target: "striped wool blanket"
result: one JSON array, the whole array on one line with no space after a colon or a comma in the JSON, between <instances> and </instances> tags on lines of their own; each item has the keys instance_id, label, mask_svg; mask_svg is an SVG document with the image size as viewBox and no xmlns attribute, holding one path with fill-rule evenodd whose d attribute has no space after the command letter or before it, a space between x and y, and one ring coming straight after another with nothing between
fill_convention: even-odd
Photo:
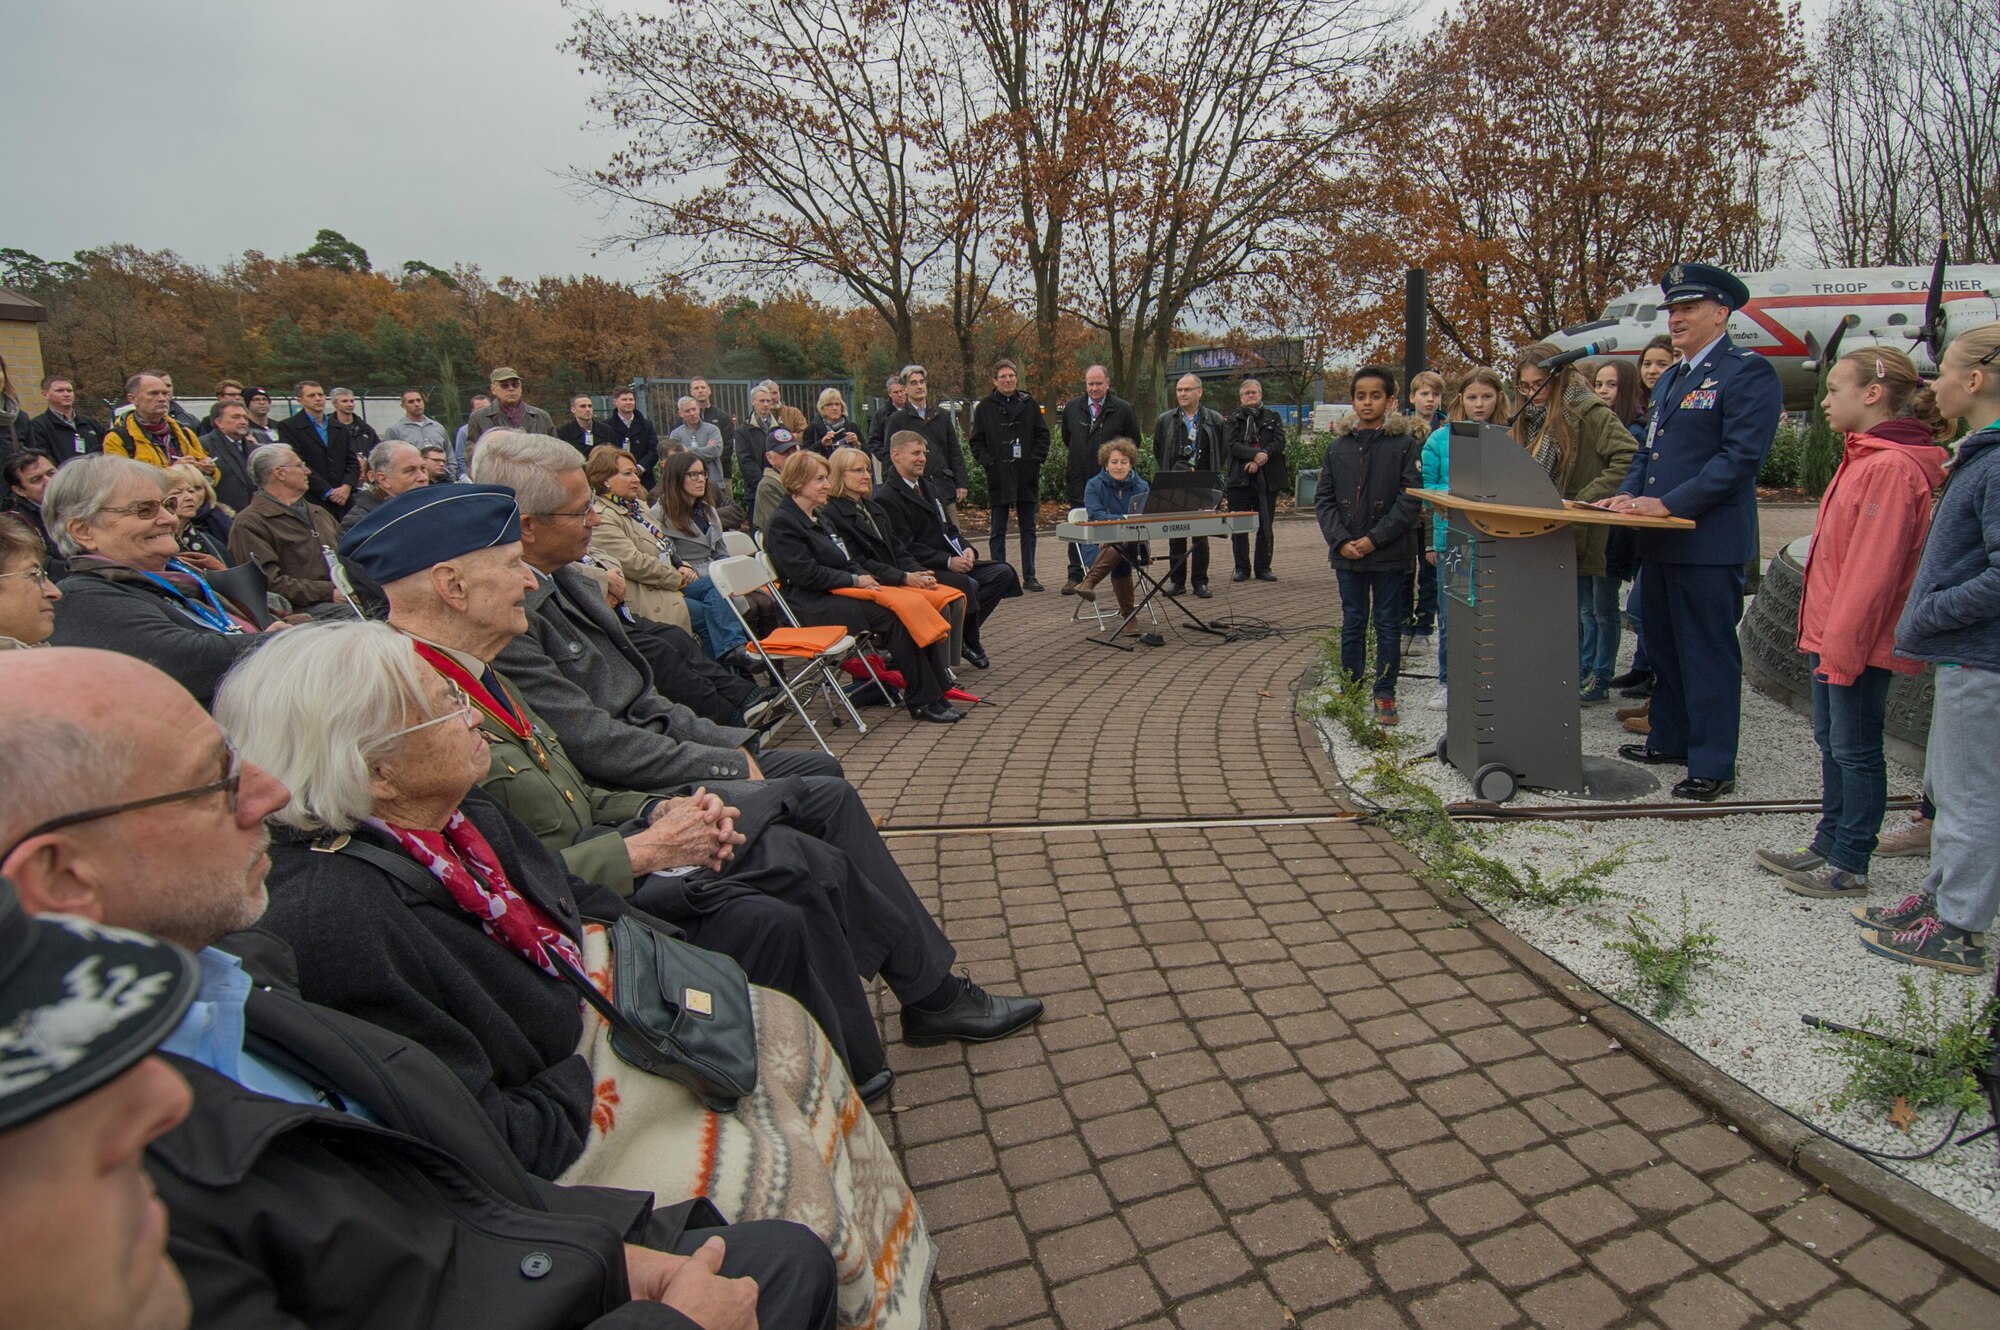
<instances>
[{"instance_id":1,"label":"striped wool blanket","mask_svg":"<svg viewBox=\"0 0 2000 1330\"><path fill-rule=\"evenodd\" d=\"M592 1068L597 1093L585 1153L558 1181L653 1191L663 1204L704 1195L730 1220L785 1219L809 1226L825 1240L839 1268L839 1326L856 1330L924 1330L926 1295L937 1253L899 1166L822 1031L798 1003L781 993L751 985L760 1066L757 1088L726 1115L707 1109L686 1087L630 1066L612 1051L608 1027L596 1010L586 1008L580 1051ZM609 993L609 950L602 927L585 929L585 968L602 991Z\"/></svg>"}]
</instances>

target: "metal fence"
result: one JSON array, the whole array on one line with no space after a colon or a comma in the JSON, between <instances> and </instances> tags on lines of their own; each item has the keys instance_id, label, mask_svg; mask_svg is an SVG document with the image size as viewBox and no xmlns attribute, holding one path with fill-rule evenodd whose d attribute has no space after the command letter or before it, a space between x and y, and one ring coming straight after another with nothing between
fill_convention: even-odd
<instances>
[{"instance_id":1,"label":"metal fence","mask_svg":"<svg viewBox=\"0 0 2000 1330\"><path fill-rule=\"evenodd\" d=\"M677 399L688 394L691 378L641 378L633 382L642 410L664 434L677 420ZM862 403L855 401L855 381L848 379L779 380L775 380L783 403L798 408L810 422L818 418L817 403L820 393L829 387L840 391L851 415L859 414ZM706 378L712 391L711 404L723 413L740 420L750 415L749 392L764 379L736 379Z\"/></svg>"}]
</instances>

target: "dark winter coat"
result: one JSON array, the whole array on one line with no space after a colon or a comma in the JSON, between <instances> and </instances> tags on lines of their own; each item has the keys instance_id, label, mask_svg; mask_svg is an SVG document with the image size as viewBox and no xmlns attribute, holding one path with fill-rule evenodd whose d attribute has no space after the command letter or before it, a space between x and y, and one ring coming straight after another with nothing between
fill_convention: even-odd
<instances>
[{"instance_id":1,"label":"dark winter coat","mask_svg":"<svg viewBox=\"0 0 2000 1330\"><path fill-rule=\"evenodd\" d=\"M421 1042L301 999L282 975L256 971L257 984L246 1005L246 1046L368 1110L380 1125L332 1108L301 1105L257 1094L198 1064L173 1058L195 1095L189 1118L147 1148L148 1171L170 1215L169 1251L189 1286L197 1324L211 1330L422 1330L441 1325L472 1325L488 1330L690 1329L695 1323L661 1304L629 1300L623 1243L668 1248L687 1227L715 1227L721 1219L704 1199L656 1209L648 1194L597 1187L567 1187L537 1179L521 1166L461 1082ZM246 952L290 962L290 952L261 934L243 934ZM524 1278L523 1263L531 1252L548 1258L545 1273ZM373 886L391 908L401 909L385 883Z\"/></svg>"},{"instance_id":2,"label":"dark winter coat","mask_svg":"<svg viewBox=\"0 0 2000 1330\"><path fill-rule=\"evenodd\" d=\"M1401 569L1411 564L1418 546L1420 501L1407 491L1421 486L1419 425L1409 416L1391 413L1380 430L1357 432L1353 415L1347 416L1328 445L1318 482L1315 514L1329 549L1329 565L1340 571L1361 572ZM1338 553L1342 544L1367 536L1376 548L1359 560L1348 560Z\"/></svg>"},{"instance_id":3,"label":"dark winter coat","mask_svg":"<svg viewBox=\"0 0 2000 1330\"><path fill-rule=\"evenodd\" d=\"M2000 428L1973 433L1958 444L1953 467L1937 502L1914 581L1896 629L1896 651L1911 659L2000 671Z\"/></svg>"},{"instance_id":4,"label":"dark winter coat","mask_svg":"<svg viewBox=\"0 0 2000 1330\"><path fill-rule=\"evenodd\" d=\"M200 435L200 442L218 469L213 481L217 501L233 512L239 512L248 506L257 490L248 467L248 451L257 438L253 433L240 442L231 439L216 429Z\"/></svg>"},{"instance_id":5,"label":"dark winter coat","mask_svg":"<svg viewBox=\"0 0 2000 1330\"><path fill-rule=\"evenodd\" d=\"M470 1091L523 1167L538 1177L556 1177L580 1156L589 1133L595 1089L588 1064L576 1051L583 1029L576 991L485 934L471 914L440 908L378 867L352 856L315 851L307 838L278 831L271 846L270 905L261 927L283 939L298 957L301 996L397 1033L432 1051ZM580 941L583 917L614 920L630 910L616 892L574 877L528 828L479 790L467 794L460 809L490 843L516 890L542 908L559 929ZM352 834L403 853L364 827Z\"/></svg>"},{"instance_id":6,"label":"dark winter coat","mask_svg":"<svg viewBox=\"0 0 2000 1330\"><path fill-rule=\"evenodd\" d=\"M1177 406L1157 417L1153 432L1153 452L1158 471L1214 471L1219 479L1224 469L1226 421L1220 414L1205 406L1197 409L1193 464L1189 464L1185 418Z\"/></svg>"},{"instance_id":7,"label":"dark winter coat","mask_svg":"<svg viewBox=\"0 0 2000 1330\"><path fill-rule=\"evenodd\" d=\"M819 514L822 523L829 523L847 544L856 562L885 585L903 585L912 573L924 568L899 537L889 516L875 500L844 497L831 500Z\"/></svg>"},{"instance_id":8,"label":"dark winter coat","mask_svg":"<svg viewBox=\"0 0 2000 1330\"><path fill-rule=\"evenodd\" d=\"M1071 505L1082 505L1087 482L1102 470L1097 454L1101 445L1115 438L1126 438L1139 446L1143 438L1138 419L1131 404L1114 394L1107 394L1094 423L1091 418L1087 394L1080 394L1066 403L1060 415L1059 426L1066 451L1066 496Z\"/></svg>"},{"instance_id":9,"label":"dark winter coat","mask_svg":"<svg viewBox=\"0 0 2000 1330\"><path fill-rule=\"evenodd\" d=\"M622 449L630 454L650 486L654 482L659 453L659 434L654 425L637 409L629 426L614 412L593 426L600 441Z\"/></svg>"},{"instance_id":10,"label":"dark winter coat","mask_svg":"<svg viewBox=\"0 0 2000 1330\"><path fill-rule=\"evenodd\" d=\"M61 585L65 597L59 604L50 645L113 650L148 662L180 683L205 708L224 674L263 639L257 632L223 633L206 626L176 597L135 570L101 560L78 560ZM247 622L259 621L249 610L233 606Z\"/></svg>"},{"instance_id":11,"label":"dark winter coat","mask_svg":"<svg viewBox=\"0 0 2000 1330\"><path fill-rule=\"evenodd\" d=\"M335 504L325 497L331 491L347 485L351 491L361 488L360 464L347 440L347 434L330 410L323 418L327 431L327 441L324 445L307 412L300 410L280 421L276 427L281 441L290 446L313 476L309 497L338 514L346 512L347 503Z\"/></svg>"},{"instance_id":12,"label":"dark winter coat","mask_svg":"<svg viewBox=\"0 0 2000 1330\"><path fill-rule=\"evenodd\" d=\"M1225 436L1228 465L1225 487L1259 489L1268 492L1280 492L1288 486L1289 477L1285 451L1286 433L1282 418L1274 411L1261 407L1239 407L1228 419ZM1253 461L1260 450L1268 455L1266 462L1254 473L1244 470L1246 463Z\"/></svg>"},{"instance_id":13,"label":"dark winter coat","mask_svg":"<svg viewBox=\"0 0 2000 1330\"><path fill-rule=\"evenodd\" d=\"M59 467L79 456L101 453L106 430L104 426L78 413L67 423L51 411L46 411L28 423L26 449L46 455Z\"/></svg>"},{"instance_id":14,"label":"dark winter coat","mask_svg":"<svg viewBox=\"0 0 2000 1330\"><path fill-rule=\"evenodd\" d=\"M809 517L795 501L787 501L774 513L765 534L765 553L785 586L822 592L855 587L865 571L855 559L852 547L842 550L827 522Z\"/></svg>"},{"instance_id":15,"label":"dark winter coat","mask_svg":"<svg viewBox=\"0 0 2000 1330\"><path fill-rule=\"evenodd\" d=\"M975 407L968 441L970 453L987 475L989 502L993 507L1038 502L1041 468L1051 448L1051 435L1039 403L1025 391L1003 396L996 389Z\"/></svg>"},{"instance_id":16,"label":"dark winter coat","mask_svg":"<svg viewBox=\"0 0 2000 1330\"><path fill-rule=\"evenodd\" d=\"M907 430L923 434L928 442L925 476L938 482L941 490L952 491L945 494L945 502L955 502L955 491L969 486L969 473L961 446L956 418L951 411L932 404L920 415L913 406L907 405L890 416L886 424L887 438L892 441L895 434Z\"/></svg>"}]
</instances>

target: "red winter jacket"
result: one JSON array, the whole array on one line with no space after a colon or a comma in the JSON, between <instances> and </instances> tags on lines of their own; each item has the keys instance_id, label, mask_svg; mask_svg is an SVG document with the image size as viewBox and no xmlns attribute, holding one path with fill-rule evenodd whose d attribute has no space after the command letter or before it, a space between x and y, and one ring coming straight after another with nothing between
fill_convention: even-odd
<instances>
[{"instance_id":1,"label":"red winter jacket","mask_svg":"<svg viewBox=\"0 0 2000 1330\"><path fill-rule=\"evenodd\" d=\"M1907 417L1877 424L1869 433L1847 435L1844 458L1821 503L1805 574L1797 643L1799 651L1819 653L1819 677L1835 685L1851 685L1871 666L1914 675L1922 665L1894 653L1895 625L1911 588L1931 516L1934 490L1942 483L1949 454L1936 441L1928 426Z\"/></svg>"}]
</instances>

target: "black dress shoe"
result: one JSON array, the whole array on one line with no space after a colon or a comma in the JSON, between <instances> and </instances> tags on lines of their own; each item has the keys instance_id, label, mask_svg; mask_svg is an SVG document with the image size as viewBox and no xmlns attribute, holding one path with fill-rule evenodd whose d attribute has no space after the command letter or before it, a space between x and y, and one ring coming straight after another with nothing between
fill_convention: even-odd
<instances>
[{"instance_id":1,"label":"black dress shoe","mask_svg":"<svg viewBox=\"0 0 2000 1330\"><path fill-rule=\"evenodd\" d=\"M1670 755L1654 753L1643 743L1626 743L1619 746L1618 755L1627 760L1646 765L1676 764L1685 763L1685 755Z\"/></svg>"},{"instance_id":2,"label":"black dress shoe","mask_svg":"<svg viewBox=\"0 0 2000 1330\"><path fill-rule=\"evenodd\" d=\"M1039 999L993 995L967 980L959 997L943 1011L928 1012L906 1005L902 1010L903 1042L922 1048L955 1039L970 1042L986 1042L1008 1037L1040 1019L1045 1008Z\"/></svg>"},{"instance_id":3,"label":"black dress shoe","mask_svg":"<svg viewBox=\"0 0 2000 1330\"><path fill-rule=\"evenodd\" d=\"M990 668L990 658L981 650L966 645L961 651L961 657L967 663L981 670Z\"/></svg>"},{"instance_id":4,"label":"black dress shoe","mask_svg":"<svg viewBox=\"0 0 2000 1330\"><path fill-rule=\"evenodd\" d=\"M1023 587L1025 591L1032 592L1041 592L1045 591L1045 587L1036 579L1032 575L1023 580Z\"/></svg>"},{"instance_id":5,"label":"black dress shoe","mask_svg":"<svg viewBox=\"0 0 2000 1330\"><path fill-rule=\"evenodd\" d=\"M1193 593L1196 598L1206 599L1211 598L1211 591L1209 585L1205 582L1197 582L1193 584Z\"/></svg>"},{"instance_id":6,"label":"black dress shoe","mask_svg":"<svg viewBox=\"0 0 2000 1330\"><path fill-rule=\"evenodd\" d=\"M915 719L932 723L952 723L962 719L964 713L938 700L924 707L913 709L911 713Z\"/></svg>"},{"instance_id":7,"label":"black dress shoe","mask_svg":"<svg viewBox=\"0 0 2000 1330\"><path fill-rule=\"evenodd\" d=\"M1648 672L1634 669L1627 671L1613 678L1609 682L1612 687L1621 689L1634 686L1643 681L1650 681L1653 676Z\"/></svg>"},{"instance_id":8,"label":"black dress shoe","mask_svg":"<svg viewBox=\"0 0 2000 1330\"><path fill-rule=\"evenodd\" d=\"M862 1083L857 1084L856 1091L863 1103L873 1103L886 1095L893 1084L895 1078L892 1069L885 1067Z\"/></svg>"},{"instance_id":9,"label":"black dress shoe","mask_svg":"<svg viewBox=\"0 0 2000 1330\"><path fill-rule=\"evenodd\" d=\"M1734 791L1735 781L1700 777L1689 777L1677 783L1672 790L1672 797L1680 799L1707 802Z\"/></svg>"},{"instance_id":10,"label":"black dress shoe","mask_svg":"<svg viewBox=\"0 0 2000 1330\"><path fill-rule=\"evenodd\" d=\"M1648 699L1653 695L1655 687L1654 677L1647 674L1631 685L1619 689L1619 695L1624 698L1635 699Z\"/></svg>"},{"instance_id":11,"label":"black dress shoe","mask_svg":"<svg viewBox=\"0 0 2000 1330\"><path fill-rule=\"evenodd\" d=\"M1273 573L1267 571L1254 574L1257 581L1276 583L1279 579Z\"/></svg>"},{"instance_id":12,"label":"black dress shoe","mask_svg":"<svg viewBox=\"0 0 2000 1330\"><path fill-rule=\"evenodd\" d=\"M1249 581L1252 575L1250 571L1245 569L1236 569L1232 575L1232 581L1239 583Z\"/></svg>"},{"instance_id":13,"label":"black dress shoe","mask_svg":"<svg viewBox=\"0 0 2000 1330\"><path fill-rule=\"evenodd\" d=\"M1185 582L1169 582L1164 585L1163 589L1166 594L1176 596L1184 594L1186 590Z\"/></svg>"}]
</instances>

